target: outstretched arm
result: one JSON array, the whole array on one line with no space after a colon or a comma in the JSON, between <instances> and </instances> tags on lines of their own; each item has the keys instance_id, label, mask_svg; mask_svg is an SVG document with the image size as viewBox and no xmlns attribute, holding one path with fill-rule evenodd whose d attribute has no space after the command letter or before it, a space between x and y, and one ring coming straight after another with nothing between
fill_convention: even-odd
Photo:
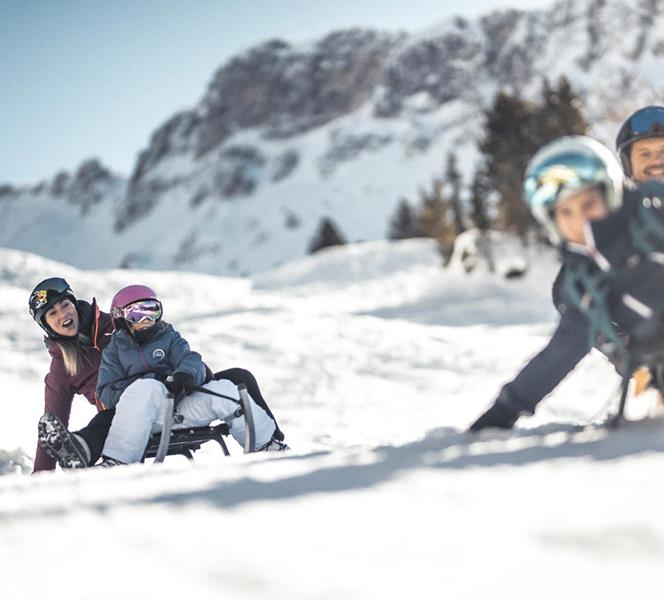
<instances>
[{"instance_id":1,"label":"outstretched arm","mask_svg":"<svg viewBox=\"0 0 664 600\"><path fill-rule=\"evenodd\" d=\"M512 381L506 384L491 407L471 425L470 430L475 431L489 427L511 428L521 414L533 414L538 403L555 388L589 351L590 347L587 321L579 312L570 310L563 314L559 325L547 346L531 359Z\"/></svg>"}]
</instances>

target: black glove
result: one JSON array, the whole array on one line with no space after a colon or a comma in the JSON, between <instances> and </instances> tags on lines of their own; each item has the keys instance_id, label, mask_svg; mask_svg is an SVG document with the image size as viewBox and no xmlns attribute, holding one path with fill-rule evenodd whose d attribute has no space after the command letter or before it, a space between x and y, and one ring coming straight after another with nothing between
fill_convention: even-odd
<instances>
[{"instance_id":1,"label":"black glove","mask_svg":"<svg viewBox=\"0 0 664 600\"><path fill-rule=\"evenodd\" d=\"M519 414L503 404L496 402L470 426L469 431L474 432L491 427L505 429L511 429L518 418Z\"/></svg>"},{"instance_id":2,"label":"black glove","mask_svg":"<svg viewBox=\"0 0 664 600\"><path fill-rule=\"evenodd\" d=\"M185 396L192 392L197 387L193 377L190 374L181 372L176 372L166 379L165 384L169 392L171 392L177 399Z\"/></svg>"}]
</instances>

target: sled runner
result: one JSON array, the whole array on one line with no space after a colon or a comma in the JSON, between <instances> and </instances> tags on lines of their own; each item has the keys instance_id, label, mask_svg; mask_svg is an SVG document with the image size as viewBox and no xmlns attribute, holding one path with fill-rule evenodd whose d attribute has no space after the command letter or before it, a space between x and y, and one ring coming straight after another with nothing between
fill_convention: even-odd
<instances>
[{"instance_id":1,"label":"sled runner","mask_svg":"<svg viewBox=\"0 0 664 600\"><path fill-rule=\"evenodd\" d=\"M172 455L183 455L190 460L193 460L193 452L200 449L201 445L209 441L214 441L218 443L226 456L230 455L224 439L225 436L229 435L228 423L222 423L214 426L209 426L172 430L170 434L164 457ZM157 433L152 435L148 443L144 457L144 459L155 458L155 462L159 462L163 461L163 457L159 461L157 460L160 442L162 437L162 433Z\"/></svg>"},{"instance_id":2,"label":"sled runner","mask_svg":"<svg viewBox=\"0 0 664 600\"><path fill-rule=\"evenodd\" d=\"M173 429L174 417L173 411L177 409L177 403L171 394L165 408L166 412L162 432L153 434L148 442L143 459L154 458L155 463L163 462L165 457L171 455L182 455L193 461L193 452L199 450L202 444L211 441L217 442L226 456L231 455L223 438L229 434L229 423L236 418L243 418L245 425L245 441L244 452L249 453L255 451L255 431L250 399L245 384L241 383L237 385L239 399L225 396L204 388L197 388L197 391L213 395L222 396L237 403L237 408L222 419L220 424L214 425L181 429Z\"/></svg>"}]
</instances>

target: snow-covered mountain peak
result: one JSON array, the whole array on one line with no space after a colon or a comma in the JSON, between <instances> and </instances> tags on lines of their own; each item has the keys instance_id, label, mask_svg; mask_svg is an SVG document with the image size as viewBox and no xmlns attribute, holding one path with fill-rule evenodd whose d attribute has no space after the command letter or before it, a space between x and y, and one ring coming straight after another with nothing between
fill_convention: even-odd
<instances>
[{"instance_id":1,"label":"snow-covered mountain peak","mask_svg":"<svg viewBox=\"0 0 664 600\"><path fill-rule=\"evenodd\" d=\"M562 0L543 11L500 10L475 19L453 18L415 34L381 32L365 29L338 31L301 45L273 39L240 53L216 70L206 91L192 109L179 112L157 128L139 157L129 181L78 187L59 195L70 179L63 178L34 196L6 188L0 189L0 244L96 267L131 266L238 274L267 270L304 255L322 217L332 218L348 241L384 239L389 220L402 196L416 202L419 190L442 172L445 154L455 151L467 183L478 159L476 142L482 135L482 112L501 88L535 99L545 77L552 81L565 74L581 96L583 113L592 126L590 134L610 144L621 120L638 106L662 101L660 80L664 69L664 5L661 0ZM73 237L88 250L81 259L71 252ZM87 210L70 211L70 202Z\"/></svg>"}]
</instances>

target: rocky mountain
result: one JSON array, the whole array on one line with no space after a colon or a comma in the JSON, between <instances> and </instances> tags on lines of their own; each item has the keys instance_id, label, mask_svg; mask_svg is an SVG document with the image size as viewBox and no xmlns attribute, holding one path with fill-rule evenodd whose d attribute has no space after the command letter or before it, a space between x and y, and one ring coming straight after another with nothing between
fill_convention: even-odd
<instances>
[{"instance_id":1,"label":"rocky mountain","mask_svg":"<svg viewBox=\"0 0 664 600\"><path fill-rule=\"evenodd\" d=\"M467 179L477 158L476 142L482 131L481 111L501 88L535 97L545 76L552 81L565 74L582 96L584 114L593 125L593 134L609 143L621 119L640 105L664 101L664 0L562 0L547 10L494 12L478 19L454 18L413 35L363 30L335 31L309 45L293 45L281 40L270 40L228 61L214 74L204 97L190 110L180 112L156 129L127 182L94 161L84 163L74 175L64 173L30 190L0 187L0 245L34 251L84 267L128 266L165 269L186 269L228 274L257 272L303 255L321 217L331 217L350 241L385 238L389 219L401 197L416 199L418 189L442 171L445 152L455 150Z\"/></svg>"}]
</instances>

